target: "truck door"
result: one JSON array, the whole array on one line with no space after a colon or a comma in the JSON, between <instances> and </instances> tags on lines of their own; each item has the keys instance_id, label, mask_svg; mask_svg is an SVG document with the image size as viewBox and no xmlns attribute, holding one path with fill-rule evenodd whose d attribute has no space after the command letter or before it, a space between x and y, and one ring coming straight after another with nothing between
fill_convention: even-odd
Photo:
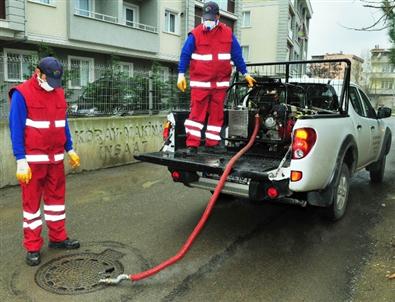
<instances>
[{"instance_id":1,"label":"truck door","mask_svg":"<svg viewBox=\"0 0 395 302\"><path fill-rule=\"evenodd\" d=\"M359 94L356 87L351 86L349 90L349 95L351 104L355 114L352 115L354 124L356 131L356 137L358 148L358 167L364 166L369 162L370 156L369 150L371 142L371 133L370 124L366 117L365 109L363 105Z\"/></svg>"},{"instance_id":2,"label":"truck door","mask_svg":"<svg viewBox=\"0 0 395 302\"><path fill-rule=\"evenodd\" d=\"M369 99L364 92L360 89L358 89L359 95L360 93L362 103L365 109L365 116L366 120L369 125L371 139L371 143L369 147L369 161L377 161L380 150L382 135L380 128L379 121L377 120L377 116L375 111L373 108Z\"/></svg>"}]
</instances>

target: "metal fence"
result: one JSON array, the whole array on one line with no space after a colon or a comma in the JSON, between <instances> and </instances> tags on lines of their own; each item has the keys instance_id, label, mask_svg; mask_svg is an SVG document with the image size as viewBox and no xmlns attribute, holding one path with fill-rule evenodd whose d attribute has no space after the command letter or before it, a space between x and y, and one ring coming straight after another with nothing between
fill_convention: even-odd
<instances>
[{"instance_id":1,"label":"metal fence","mask_svg":"<svg viewBox=\"0 0 395 302\"><path fill-rule=\"evenodd\" d=\"M134 71L126 70L116 63L109 65L91 65L87 62L62 62L64 66L63 86L68 104L68 113L70 117L115 116L147 114L155 114L180 109L189 109L190 92L180 93L176 87L177 75L164 73L160 66L155 66L149 71ZM8 92L10 88L22 82L31 76L37 64L37 59L28 55L0 57L0 119L7 119L9 112L9 105Z\"/></svg>"}]
</instances>

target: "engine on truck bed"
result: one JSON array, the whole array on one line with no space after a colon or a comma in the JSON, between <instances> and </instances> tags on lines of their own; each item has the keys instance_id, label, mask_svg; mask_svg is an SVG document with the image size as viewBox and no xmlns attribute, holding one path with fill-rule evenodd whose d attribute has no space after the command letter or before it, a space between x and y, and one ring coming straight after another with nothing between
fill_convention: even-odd
<instances>
[{"instance_id":1,"label":"engine on truck bed","mask_svg":"<svg viewBox=\"0 0 395 302\"><path fill-rule=\"evenodd\" d=\"M253 128L254 115L258 112L261 117L261 126L257 141L268 144L269 148L273 149L277 149L278 145L288 145L291 140L292 130L298 116L302 114L300 110L305 108L305 89L299 85L282 83L281 79L258 79L257 85L250 89L244 88L232 90L229 96L233 101L232 107L228 109L228 137L230 144L247 139L251 133ZM232 92L236 95L231 96Z\"/></svg>"}]
</instances>

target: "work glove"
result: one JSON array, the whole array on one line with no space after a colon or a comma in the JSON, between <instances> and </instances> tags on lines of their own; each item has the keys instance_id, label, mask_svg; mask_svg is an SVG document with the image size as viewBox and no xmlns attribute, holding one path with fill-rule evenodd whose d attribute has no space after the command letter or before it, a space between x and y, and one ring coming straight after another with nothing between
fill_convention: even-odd
<instances>
[{"instance_id":1,"label":"work glove","mask_svg":"<svg viewBox=\"0 0 395 302\"><path fill-rule=\"evenodd\" d=\"M80 158L74 150L70 150L69 152L68 150L69 160L70 166L74 169L80 166Z\"/></svg>"},{"instance_id":2,"label":"work glove","mask_svg":"<svg viewBox=\"0 0 395 302\"><path fill-rule=\"evenodd\" d=\"M24 184L28 184L32 177L32 173L30 168L26 159L20 159L18 160L17 161L17 169L16 176L19 182Z\"/></svg>"},{"instance_id":3,"label":"work glove","mask_svg":"<svg viewBox=\"0 0 395 302\"><path fill-rule=\"evenodd\" d=\"M248 74L245 74L245 79L248 84L248 87L251 88L253 87L256 82L256 81L253 77Z\"/></svg>"},{"instance_id":4,"label":"work glove","mask_svg":"<svg viewBox=\"0 0 395 302\"><path fill-rule=\"evenodd\" d=\"M185 91L187 87L186 79L184 73L179 73L178 75L177 86L180 91L185 92Z\"/></svg>"}]
</instances>

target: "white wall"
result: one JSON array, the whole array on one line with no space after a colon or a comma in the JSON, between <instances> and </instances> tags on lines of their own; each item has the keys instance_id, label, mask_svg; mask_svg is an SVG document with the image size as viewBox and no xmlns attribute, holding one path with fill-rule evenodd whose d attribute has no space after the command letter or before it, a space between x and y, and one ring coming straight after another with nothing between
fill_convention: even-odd
<instances>
[{"instance_id":1,"label":"white wall","mask_svg":"<svg viewBox=\"0 0 395 302\"><path fill-rule=\"evenodd\" d=\"M161 0L159 8L159 26L160 44L159 57L165 59L176 61L178 61L181 49L184 41L184 37L182 35L183 29L181 28L185 27L185 5L183 1L165 0ZM167 33L165 30L165 10L169 10L173 12L178 14L178 30L177 34ZM183 13L183 16L180 16L180 13Z\"/></svg>"},{"instance_id":2,"label":"white wall","mask_svg":"<svg viewBox=\"0 0 395 302\"><path fill-rule=\"evenodd\" d=\"M27 30L28 34L41 35L49 37L54 37L62 39L67 39L67 10L68 8L67 3L69 0L59 0L55 1L53 6L45 5L33 2L27 1L26 11L27 25Z\"/></svg>"},{"instance_id":3,"label":"white wall","mask_svg":"<svg viewBox=\"0 0 395 302\"><path fill-rule=\"evenodd\" d=\"M250 49L249 56L249 63L259 63L263 62L276 61L279 18L279 7L276 1L244 1L242 11L251 11L251 27L241 27L241 39L240 44L243 46L248 45Z\"/></svg>"}]
</instances>

